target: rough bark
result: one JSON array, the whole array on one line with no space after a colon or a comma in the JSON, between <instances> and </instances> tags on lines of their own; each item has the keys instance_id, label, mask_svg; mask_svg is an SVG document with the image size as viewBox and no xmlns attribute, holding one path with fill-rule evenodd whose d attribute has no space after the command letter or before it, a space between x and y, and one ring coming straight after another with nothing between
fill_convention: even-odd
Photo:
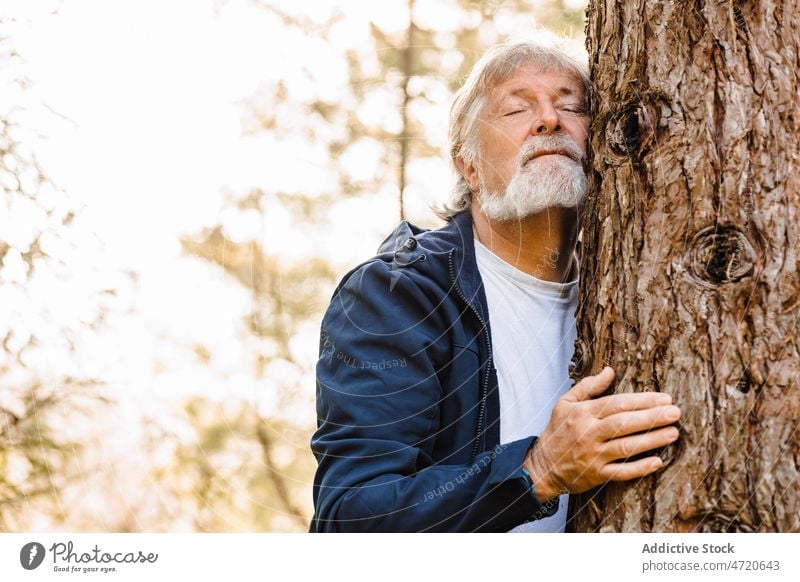
<instances>
[{"instance_id":1,"label":"rough bark","mask_svg":"<svg viewBox=\"0 0 800 582\"><path fill-rule=\"evenodd\" d=\"M800 152L800 96L798 92L800 29L798 0L710 1L590 0L587 34L594 89L590 168L591 193L583 219L583 247L578 333L572 374L577 379L611 364L617 372L617 392L655 390L668 392L683 411L680 441L660 453L666 465L657 475L626 484L613 484L572 499L572 525L576 531L800 531L800 292L797 285L800 266Z\"/></svg>"}]
</instances>

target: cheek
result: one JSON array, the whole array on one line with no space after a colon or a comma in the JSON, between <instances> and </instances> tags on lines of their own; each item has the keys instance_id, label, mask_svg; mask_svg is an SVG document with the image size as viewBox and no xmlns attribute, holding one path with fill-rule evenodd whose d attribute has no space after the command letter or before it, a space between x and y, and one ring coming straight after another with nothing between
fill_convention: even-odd
<instances>
[{"instance_id":1,"label":"cheek","mask_svg":"<svg viewBox=\"0 0 800 582\"><path fill-rule=\"evenodd\" d=\"M585 149L588 141L588 135L590 124L590 122L588 118L579 124L578 135L577 134L578 143L581 147Z\"/></svg>"},{"instance_id":2,"label":"cheek","mask_svg":"<svg viewBox=\"0 0 800 582\"><path fill-rule=\"evenodd\" d=\"M585 155L588 142L588 124L581 124L572 128L571 128L568 134L580 149L583 154Z\"/></svg>"},{"instance_id":3,"label":"cheek","mask_svg":"<svg viewBox=\"0 0 800 582\"><path fill-rule=\"evenodd\" d=\"M518 155L527 135L524 131L515 131L507 129L503 131L482 134L481 149L483 153L479 165L481 176L485 183L496 188L506 183L516 171Z\"/></svg>"},{"instance_id":4,"label":"cheek","mask_svg":"<svg viewBox=\"0 0 800 582\"><path fill-rule=\"evenodd\" d=\"M508 151L504 151L502 155L495 156L493 160L489 160L491 165L488 165L487 170L493 175L497 177L502 181L507 181L517 171L517 152L510 149Z\"/></svg>"}]
</instances>

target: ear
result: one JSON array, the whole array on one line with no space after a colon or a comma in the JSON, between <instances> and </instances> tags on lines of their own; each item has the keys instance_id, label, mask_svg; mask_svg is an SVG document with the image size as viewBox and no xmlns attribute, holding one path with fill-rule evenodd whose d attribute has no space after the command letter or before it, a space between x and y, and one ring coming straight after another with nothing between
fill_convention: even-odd
<instances>
[{"instance_id":1,"label":"ear","mask_svg":"<svg viewBox=\"0 0 800 582\"><path fill-rule=\"evenodd\" d=\"M459 152L456 154L455 161L456 166L466 182L471 191L476 192L479 190L480 182L477 169L474 163L466 162Z\"/></svg>"}]
</instances>

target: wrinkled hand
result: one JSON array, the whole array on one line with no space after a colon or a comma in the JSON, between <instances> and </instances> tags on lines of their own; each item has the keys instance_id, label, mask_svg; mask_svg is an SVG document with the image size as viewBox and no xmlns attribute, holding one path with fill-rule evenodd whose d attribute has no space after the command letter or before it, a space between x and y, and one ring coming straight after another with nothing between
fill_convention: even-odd
<instances>
[{"instance_id":1,"label":"wrinkled hand","mask_svg":"<svg viewBox=\"0 0 800 582\"><path fill-rule=\"evenodd\" d=\"M678 429L670 425L680 418L681 410L671 404L671 397L665 393L651 392L616 394L594 399L608 389L615 376L613 369L607 366L598 375L585 377L579 382L556 403L547 426L529 451L523 465L530 474L535 486L536 497L542 502L561 493L579 493L606 482L631 480L650 474L663 466L659 456L650 456L633 461L623 461L628 457L670 444L679 437Z\"/></svg>"}]
</instances>

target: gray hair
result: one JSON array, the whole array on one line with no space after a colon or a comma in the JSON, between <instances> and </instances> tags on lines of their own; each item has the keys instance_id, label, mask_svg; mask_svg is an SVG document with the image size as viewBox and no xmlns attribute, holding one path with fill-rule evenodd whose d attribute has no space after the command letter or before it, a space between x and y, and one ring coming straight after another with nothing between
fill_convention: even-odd
<instances>
[{"instance_id":1,"label":"gray hair","mask_svg":"<svg viewBox=\"0 0 800 582\"><path fill-rule=\"evenodd\" d=\"M479 154L477 121L489 91L511 77L520 67L530 64L538 65L542 70L562 72L573 75L582 87L586 99L590 93L590 84L588 66L585 55L577 56L567 40L551 37L551 42L546 43L526 40L506 42L487 51L476 63L460 89L455 94L450 113L449 130L449 145L450 161L456 178L448 200L444 205L432 208L440 218L448 221L456 214L471 207L472 192L454 160L459 156L468 163L475 163Z\"/></svg>"}]
</instances>

